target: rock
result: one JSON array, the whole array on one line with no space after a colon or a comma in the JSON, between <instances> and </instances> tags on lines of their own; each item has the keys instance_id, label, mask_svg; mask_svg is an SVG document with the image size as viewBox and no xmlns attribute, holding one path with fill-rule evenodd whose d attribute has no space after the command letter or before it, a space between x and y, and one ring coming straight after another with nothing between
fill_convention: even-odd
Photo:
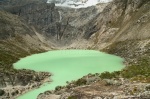
<instances>
[{"instance_id":1,"label":"rock","mask_svg":"<svg viewBox=\"0 0 150 99\"><path fill-rule=\"evenodd\" d=\"M69 93L65 92L61 94L60 99L66 99L66 96L68 98L73 96Z\"/></svg>"},{"instance_id":2,"label":"rock","mask_svg":"<svg viewBox=\"0 0 150 99\"><path fill-rule=\"evenodd\" d=\"M19 91L17 90L13 93L16 95L20 94L19 93Z\"/></svg>"},{"instance_id":3,"label":"rock","mask_svg":"<svg viewBox=\"0 0 150 99\"><path fill-rule=\"evenodd\" d=\"M150 95L150 91L146 91L140 94L141 99L149 99Z\"/></svg>"},{"instance_id":4,"label":"rock","mask_svg":"<svg viewBox=\"0 0 150 99\"><path fill-rule=\"evenodd\" d=\"M103 99L100 97L94 97L96 98L92 98L95 99Z\"/></svg>"},{"instance_id":5,"label":"rock","mask_svg":"<svg viewBox=\"0 0 150 99\"><path fill-rule=\"evenodd\" d=\"M0 90L0 96L3 96L5 93L5 91L1 89Z\"/></svg>"},{"instance_id":6,"label":"rock","mask_svg":"<svg viewBox=\"0 0 150 99\"><path fill-rule=\"evenodd\" d=\"M47 91L43 93L46 95L52 94L52 91Z\"/></svg>"},{"instance_id":7,"label":"rock","mask_svg":"<svg viewBox=\"0 0 150 99\"><path fill-rule=\"evenodd\" d=\"M105 79L106 83L106 85L112 85L119 86L123 84L119 81L111 79Z\"/></svg>"},{"instance_id":8,"label":"rock","mask_svg":"<svg viewBox=\"0 0 150 99\"><path fill-rule=\"evenodd\" d=\"M55 91L57 91L61 90L62 86L57 86L56 88L55 86Z\"/></svg>"},{"instance_id":9,"label":"rock","mask_svg":"<svg viewBox=\"0 0 150 99\"><path fill-rule=\"evenodd\" d=\"M150 84L146 85L145 89L146 91L150 91Z\"/></svg>"},{"instance_id":10,"label":"rock","mask_svg":"<svg viewBox=\"0 0 150 99\"><path fill-rule=\"evenodd\" d=\"M135 62L136 65L139 62L133 61L137 58L141 58L145 53L148 53L144 55L149 56L148 50L150 47L148 46L150 37L149 32L149 25L148 21L149 17L149 3L145 4L150 0L114 0L108 4L99 4L95 6L89 7L85 9L84 8L80 9L72 9L55 7L55 3L51 4L31 2L29 1L44 1L42 0L0 0L3 1L8 1L6 5L8 9L4 9L14 14L11 14L6 12L0 11L0 27L1 25L0 32L0 50L4 56L1 58L5 59L7 56L8 61L3 64L7 64L11 62L7 67L11 66L13 62L16 62L19 58L29 54L31 49L29 49L34 47L35 43L28 44L33 41L31 39L26 41L22 40L25 36L30 35L33 40L34 35L35 37L36 30L39 30L39 34L45 39L49 42L46 46L50 44L51 46L51 38L54 43L60 47L59 45L63 46L68 44L72 44L72 42L77 40L78 42L71 46L71 48L77 49L82 47L86 49L89 45L91 47L90 49L98 50L103 49L108 45L109 49L104 51L106 52L120 56L125 58L129 62ZM0 86L5 86L5 84L14 85L26 85L29 83L34 83L39 82L44 79L46 75L38 76L41 75L29 70L28 72L24 70L25 71L15 71L15 73L11 73L8 71L7 73L1 74L1 78L2 84ZM107 85L117 85L115 86L104 86L107 87L114 87L118 88L122 84L115 80L107 80ZM149 91L150 89L148 85L145 89L147 91L141 95L145 96L145 95L149 96ZM95 77L91 79L89 79L89 83L95 81ZM82 80L83 81L79 81L79 85L87 82ZM41 40L38 36L34 42ZM85 37L87 42L83 43L82 41ZM4 62L0 62L0 66L4 67L2 63ZM1 3L0 8L6 3ZM20 90L24 91L29 88L25 88ZM12 95L16 95L16 92L13 92ZM0 94L5 94L2 90ZM33 85L33 87L37 87L38 85ZM23 55L19 54L23 51ZM73 86L69 86L68 90ZM37 45L40 46L39 41ZM34 75L36 79L32 79L33 78ZM62 89L58 87L57 90ZM35 30L31 27L34 26ZM81 42L84 45L80 45ZM87 44L91 43L91 45ZM15 58L15 60L11 60ZM10 6L13 5L13 7ZM145 14L145 16L142 15ZM38 47L36 48L42 48ZM6 54L3 53L6 52Z\"/></svg>"}]
</instances>

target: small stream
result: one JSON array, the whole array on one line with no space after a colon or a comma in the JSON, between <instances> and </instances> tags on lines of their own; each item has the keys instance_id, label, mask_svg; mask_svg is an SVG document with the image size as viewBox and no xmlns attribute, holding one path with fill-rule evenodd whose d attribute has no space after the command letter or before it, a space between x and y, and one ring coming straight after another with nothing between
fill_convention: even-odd
<instances>
[{"instance_id":1,"label":"small stream","mask_svg":"<svg viewBox=\"0 0 150 99\"><path fill-rule=\"evenodd\" d=\"M90 73L101 73L105 71L113 72L114 71L120 70L124 67L122 58L97 51L91 50L59 50L55 51L51 51L39 54L36 54L23 58L16 63L14 64L14 68L19 69L28 69L38 71L43 71L52 73L54 75L50 77L53 81L54 82L44 84L39 88L28 92L17 98L18 99L36 99L39 94L44 92L45 91L50 90L54 90L56 86L65 85L66 85L66 81L69 81L76 80Z\"/></svg>"}]
</instances>

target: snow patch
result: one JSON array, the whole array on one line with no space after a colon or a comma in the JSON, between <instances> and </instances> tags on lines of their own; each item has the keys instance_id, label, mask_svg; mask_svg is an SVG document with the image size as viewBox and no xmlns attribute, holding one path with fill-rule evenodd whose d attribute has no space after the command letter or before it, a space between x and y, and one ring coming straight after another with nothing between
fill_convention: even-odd
<instances>
[{"instance_id":1,"label":"snow patch","mask_svg":"<svg viewBox=\"0 0 150 99\"><path fill-rule=\"evenodd\" d=\"M111 0L48 0L47 3L55 3L56 6L68 7L73 8L85 8L91 6L93 6L99 3L107 3L113 1Z\"/></svg>"}]
</instances>

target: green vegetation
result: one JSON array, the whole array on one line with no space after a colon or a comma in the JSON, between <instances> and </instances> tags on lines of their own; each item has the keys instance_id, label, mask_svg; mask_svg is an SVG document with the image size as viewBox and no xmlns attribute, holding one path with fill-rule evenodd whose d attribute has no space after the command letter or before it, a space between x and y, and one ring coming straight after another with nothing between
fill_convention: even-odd
<instances>
[{"instance_id":1,"label":"green vegetation","mask_svg":"<svg viewBox=\"0 0 150 99\"><path fill-rule=\"evenodd\" d=\"M132 78L133 81L137 80L136 81L146 82L150 82L150 59L149 57L145 57L143 58L139 60L138 59L138 63L134 64L131 65L126 67L126 68L121 71L117 71L113 72L112 73L108 72L101 73L100 77L103 79L108 79L120 77L126 78L130 79L128 78Z\"/></svg>"},{"instance_id":2,"label":"green vegetation","mask_svg":"<svg viewBox=\"0 0 150 99\"><path fill-rule=\"evenodd\" d=\"M84 85L88 82L84 79L82 78L80 79L78 79L75 83L75 85L79 86Z\"/></svg>"},{"instance_id":3,"label":"green vegetation","mask_svg":"<svg viewBox=\"0 0 150 99\"><path fill-rule=\"evenodd\" d=\"M34 54L35 53L44 52L44 51L40 49L36 50L36 48L30 48L33 47L26 44L22 36L19 36L29 33L31 35L32 33L30 32L32 32L26 24L22 22L22 20L17 16L4 11L0 11L0 27L1 25L0 32L0 71L4 69L8 69L6 70L12 69L12 64L18 61L20 57L21 58L24 57L28 55Z\"/></svg>"},{"instance_id":4,"label":"green vegetation","mask_svg":"<svg viewBox=\"0 0 150 99\"><path fill-rule=\"evenodd\" d=\"M108 72L103 73L99 76L102 78L115 78L119 77L130 78L133 80L144 82L150 82L150 52L149 47L150 49L150 43L147 43L144 47L145 48L139 48L139 47L142 41L143 43L147 41L148 42L147 39L142 40L136 39L133 40L128 40L116 42L111 45L107 48L102 51L107 52L108 52L108 53L117 55L125 58L129 65L127 66L121 71L117 73L115 72L110 73Z\"/></svg>"},{"instance_id":5,"label":"green vegetation","mask_svg":"<svg viewBox=\"0 0 150 99\"><path fill-rule=\"evenodd\" d=\"M116 71L109 73L111 72L104 72L99 75L100 78L103 79L108 79L117 78L121 78L119 77L130 79L132 81L136 81L146 83L150 83L150 58L148 57L140 57L140 59L136 61L138 62L136 63L130 63L130 65L124 68L124 69L120 71ZM84 77L77 80L78 81L73 81L72 84L76 86L80 86L88 84L87 83L87 81ZM72 96L67 99L75 99L73 98L77 99L73 96ZM70 87L71 87L69 83L68 82L67 88L70 89ZM95 75L95 74L89 74L94 77ZM136 87L133 91L134 92L136 91ZM149 90L149 86L147 89ZM99 74L96 74L96 76L97 75Z\"/></svg>"},{"instance_id":6,"label":"green vegetation","mask_svg":"<svg viewBox=\"0 0 150 99\"><path fill-rule=\"evenodd\" d=\"M0 95L1 97L4 93L5 95L5 91L1 89L0 90Z\"/></svg>"},{"instance_id":7,"label":"green vegetation","mask_svg":"<svg viewBox=\"0 0 150 99\"><path fill-rule=\"evenodd\" d=\"M121 73L122 77L127 78L132 78L132 80L136 80L144 82L150 82L150 60L149 56L145 57L144 57L138 60L139 61L135 64L131 64L133 65L126 67L124 70L123 69Z\"/></svg>"},{"instance_id":8,"label":"green vegetation","mask_svg":"<svg viewBox=\"0 0 150 99\"><path fill-rule=\"evenodd\" d=\"M80 99L76 96L69 96L68 99Z\"/></svg>"},{"instance_id":9,"label":"green vegetation","mask_svg":"<svg viewBox=\"0 0 150 99\"><path fill-rule=\"evenodd\" d=\"M107 72L101 73L100 78L105 79L117 78L120 74L120 71L116 71L111 73L109 72Z\"/></svg>"},{"instance_id":10,"label":"green vegetation","mask_svg":"<svg viewBox=\"0 0 150 99\"><path fill-rule=\"evenodd\" d=\"M2 43L0 50L0 68L3 68L8 69L12 68L12 64L18 61L20 57L21 58L32 54L43 52L45 51L42 50L37 50L31 49L28 51L25 50L20 47L19 47L14 44L0 41L1 45Z\"/></svg>"},{"instance_id":11,"label":"green vegetation","mask_svg":"<svg viewBox=\"0 0 150 99\"><path fill-rule=\"evenodd\" d=\"M62 86L57 86L56 88L55 86L55 91L58 91L62 89Z\"/></svg>"}]
</instances>

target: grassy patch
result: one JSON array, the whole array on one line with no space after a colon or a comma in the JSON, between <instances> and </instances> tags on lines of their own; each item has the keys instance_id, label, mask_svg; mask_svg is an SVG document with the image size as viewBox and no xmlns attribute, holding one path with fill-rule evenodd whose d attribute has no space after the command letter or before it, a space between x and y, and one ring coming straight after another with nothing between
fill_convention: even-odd
<instances>
[{"instance_id":1,"label":"grassy patch","mask_svg":"<svg viewBox=\"0 0 150 99\"><path fill-rule=\"evenodd\" d=\"M107 72L101 73L100 77L103 79L108 79L120 77L127 78L129 79L130 78L133 80L137 81L146 82L150 82L150 58L146 57L143 58L139 60L138 59L138 63L130 65L131 66L128 66L124 69L120 71L116 71L111 73L109 72Z\"/></svg>"},{"instance_id":2,"label":"grassy patch","mask_svg":"<svg viewBox=\"0 0 150 99\"><path fill-rule=\"evenodd\" d=\"M15 44L8 42L0 41L0 47L1 45L0 50L0 68L8 68L8 69L12 67L12 64L18 61L20 57L21 58L32 54L43 52L45 51L42 50L37 50L29 48L29 51L27 51L18 46L15 45Z\"/></svg>"},{"instance_id":3,"label":"grassy patch","mask_svg":"<svg viewBox=\"0 0 150 99\"><path fill-rule=\"evenodd\" d=\"M105 72L100 75L101 78L112 78L121 77L130 79L131 78L133 80L144 82L150 82L149 77L150 79L150 53L149 49L150 47L150 43L149 43L145 46L141 48L141 43L143 43L143 44L148 41L146 40L142 40L144 41L138 40L125 40L127 41L122 41L113 43L110 47L103 50L103 51L123 57L126 59L129 65L124 68L123 70L116 72L108 73L110 72Z\"/></svg>"}]
</instances>

